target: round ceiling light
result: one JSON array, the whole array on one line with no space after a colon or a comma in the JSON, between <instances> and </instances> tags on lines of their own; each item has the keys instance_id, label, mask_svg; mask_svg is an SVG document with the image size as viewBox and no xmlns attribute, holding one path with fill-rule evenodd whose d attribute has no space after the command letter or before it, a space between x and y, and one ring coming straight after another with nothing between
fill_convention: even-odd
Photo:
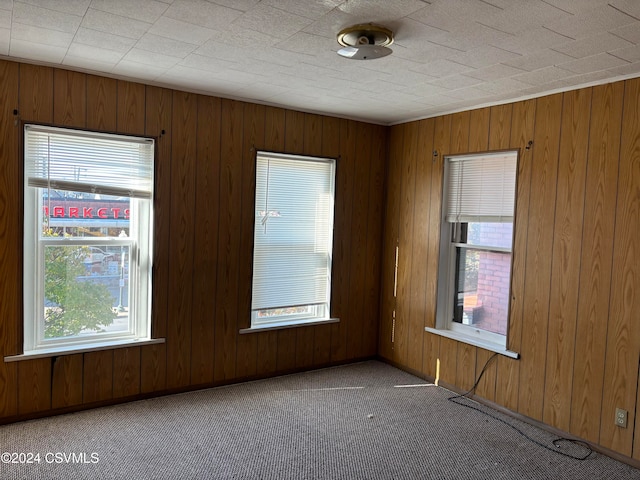
<instances>
[{"instance_id":1,"label":"round ceiling light","mask_svg":"<svg viewBox=\"0 0 640 480\"><path fill-rule=\"evenodd\" d=\"M369 23L371 24L359 24L344 28L338 33L337 38L338 43L343 46L337 53L345 58L361 60L369 60L383 57L392 53L392 50L387 46L393 44L393 33L389 28Z\"/></svg>"}]
</instances>

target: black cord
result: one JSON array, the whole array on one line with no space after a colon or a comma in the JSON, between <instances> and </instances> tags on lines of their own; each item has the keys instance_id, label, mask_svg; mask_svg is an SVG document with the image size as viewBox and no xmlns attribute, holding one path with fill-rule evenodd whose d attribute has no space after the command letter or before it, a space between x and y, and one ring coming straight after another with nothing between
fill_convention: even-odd
<instances>
[{"instance_id":1,"label":"black cord","mask_svg":"<svg viewBox=\"0 0 640 480\"><path fill-rule=\"evenodd\" d=\"M593 451L586 442L562 437L555 439L551 442L555 449L546 444L539 442L511 423L497 416L487 412L477 407L458 401L461 398L469 398L468 396L474 393L486 370L492 361L499 355L495 352L486 362L477 379L471 389L464 393L446 398L451 402L478 412L500 422L509 427L531 442L545 449L572 459L582 461L590 457ZM570 443L582 447L587 451L586 455L581 456L577 456L557 450L562 443Z\"/></svg>"}]
</instances>

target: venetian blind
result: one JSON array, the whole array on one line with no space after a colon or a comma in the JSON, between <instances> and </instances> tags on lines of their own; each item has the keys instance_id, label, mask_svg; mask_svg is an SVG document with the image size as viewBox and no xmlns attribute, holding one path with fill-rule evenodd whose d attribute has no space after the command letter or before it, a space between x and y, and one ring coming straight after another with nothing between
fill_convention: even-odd
<instances>
[{"instance_id":1,"label":"venetian blind","mask_svg":"<svg viewBox=\"0 0 640 480\"><path fill-rule=\"evenodd\" d=\"M461 222L512 222L514 214L517 164L517 152L503 152L496 154L485 154L455 157L447 158L446 205L445 217L448 222L456 223Z\"/></svg>"},{"instance_id":2,"label":"venetian blind","mask_svg":"<svg viewBox=\"0 0 640 480\"><path fill-rule=\"evenodd\" d=\"M256 184L252 307L253 311L311 305L328 305L330 296L335 160L258 152L256 167Z\"/></svg>"},{"instance_id":3,"label":"venetian blind","mask_svg":"<svg viewBox=\"0 0 640 480\"><path fill-rule=\"evenodd\" d=\"M25 125L24 153L25 159L25 173L28 186L93 193L98 194L144 198L151 198L153 189L153 173L154 139L121 135L107 134L35 125Z\"/></svg>"}]
</instances>

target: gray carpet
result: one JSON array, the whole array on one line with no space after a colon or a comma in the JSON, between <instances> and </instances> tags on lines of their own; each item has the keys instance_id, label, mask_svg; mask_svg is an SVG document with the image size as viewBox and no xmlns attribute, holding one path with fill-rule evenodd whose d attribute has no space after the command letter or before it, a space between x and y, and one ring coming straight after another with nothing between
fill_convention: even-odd
<instances>
[{"instance_id":1,"label":"gray carpet","mask_svg":"<svg viewBox=\"0 0 640 480\"><path fill-rule=\"evenodd\" d=\"M0 427L0 452L39 452L40 464L0 464L0 479L15 479L395 479L640 479L640 471L595 452L585 461L574 460L549 451L529 441L503 423L447 401L451 393L383 363L371 361L271 379L148 400ZM553 436L526 424L492 412L523 430L537 441L552 447ZM575 456L585 452L580 447L565 443L559 448Z\"/></svg>"}]
</instances>

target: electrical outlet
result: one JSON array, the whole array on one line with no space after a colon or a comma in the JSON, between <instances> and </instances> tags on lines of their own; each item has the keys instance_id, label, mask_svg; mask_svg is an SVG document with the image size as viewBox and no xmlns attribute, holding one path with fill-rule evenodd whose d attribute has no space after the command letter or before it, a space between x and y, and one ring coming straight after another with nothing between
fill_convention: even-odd
<instances>
[{"instance_id":1,"label":"electrical outlet","mask_svg":"<svg viewBox=\"0 0 640 480\"><path fill-rule=\"evenodd\" d=\"M615 417L615 425L623 428L627 428L628 413L627 410L622 409L620 408L616 408Z\"/></svg>"}]
</instances>

